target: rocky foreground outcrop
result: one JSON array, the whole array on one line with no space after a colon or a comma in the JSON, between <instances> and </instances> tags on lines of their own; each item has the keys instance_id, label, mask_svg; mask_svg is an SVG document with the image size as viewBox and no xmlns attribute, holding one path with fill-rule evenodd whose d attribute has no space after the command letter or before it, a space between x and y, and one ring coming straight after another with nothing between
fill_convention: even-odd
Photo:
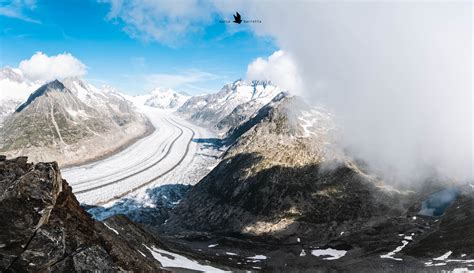
<instances>
[{"instance_id":1,"label":"rocky foreground outcrop","mask_svg":"<svg viewBox=\"0 0 474 273\"><path fill-rule=\"evenodd\" d=\"M66 272L103 271L111 272L122 271L149 272L161 272L160 265L149 253L143 245L162 247L161 243L123 216L115 216L107 220L106 224L93 220L80 206L67 182L61 178L57 163L41 163L35 164L27 163L27 158L23 157L7 160L4 156L0 156L0 272Z\"/></svg>"}]
</instances>

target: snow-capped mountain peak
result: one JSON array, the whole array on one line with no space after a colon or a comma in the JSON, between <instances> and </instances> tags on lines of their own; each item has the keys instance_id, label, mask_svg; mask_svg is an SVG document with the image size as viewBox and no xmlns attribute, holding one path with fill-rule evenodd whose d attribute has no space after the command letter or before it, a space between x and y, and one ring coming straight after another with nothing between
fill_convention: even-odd
<instances>
[{"instance_id":1,"label":"snow-capped mountain peak","mask_svg":"<svg viewBox=\"0 0 474 273\"><path fill-rule=\"evenodd\" d=\"M2 68L0 71L0 80L6 79L19 83L23 82L25 80L22 74L21 70L20 70L16 68L12 68L7 66L7 67Z\"/></svg>"},{"instance_id":2,"label":"snow-capped mountain peak","mask_svg":"<svg viewBox=\"0 0 474 273\"><path fill-rule=\"evenodd\" d=\"M249 82L239 79L231 84L225 85L221 91L222 92L229 93L229 98L249 101L252 100L263 100L264 104L269 102L274 96L283 91L272 83L271 81L258 81L256 80Z\"/></svg>"},{"instance_id":3,"label":"snow-capped mountain peak","mask_svg":"<svg viewBox=\"0 0 474 273\"><path fill-rule=\"evenodd\" d=\"M45 84L31 94L26 101L26 102L22 103L15 111L20 112L34 101L34 100L52 90L62 92L67 91L67 90L63 84L59 81L55 80L46 84Z\"/></svg>"},{"instance_id":4,"label":"snow-capped mountain peak","mask_svg":"<svg viewBox=\"0 0 474 273\"><path fill-rule=\"evenodd\" d=\"M106 97L103 91L90 84L86 83L79 78L74 77L72 78L67 78L63 80L65 86L75 94L81 101L90 106L103 105Z\"/></svg>"},{"instance_id":5,"label":"snow-capped mountain peak","mask_svg":"<svg viewBox=\"0 0 474 273\"><path fill-rule=\"evenodd\" d=\"M176 92L171 89L160 89L158 88L151 92L149 98L145 101L145 105L153 107L166 109L169 108L175 108L179 107L185 103L189 98L189 96Z\"/></svg>"},{"instance_id":6,"label":"snow-capped mountain peak","mask_svg":"<svg viewBox=\"0 0 474 273\"><path fill-rule=\"evenodd\" d=\"M241 120L254 114L259 108L268 103L277 95L284 90L274 85L269 81L255 81L249 82L239 79L230 84L225 85L218 93L206 95L197 97L193 97L186 102L183 106L178 109L179 112L188 116L199 123L213 127L216 126L220 130L227 128L230 124L234 124L237 120ZM235 112L232 117L225 119L229 114Z\"/></svg>"}]
</instances>

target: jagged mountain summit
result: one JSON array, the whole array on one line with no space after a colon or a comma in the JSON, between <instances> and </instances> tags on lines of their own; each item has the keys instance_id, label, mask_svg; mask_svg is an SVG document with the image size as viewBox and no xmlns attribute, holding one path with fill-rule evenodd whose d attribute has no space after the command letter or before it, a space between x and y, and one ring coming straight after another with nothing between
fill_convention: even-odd
<instances>
[{"instance_id":1,"label":"jagged mountain summit","mask_svg":"<svg viewBox=\"0 0 474 273\"><path fill-rule=\"evenodd\" d=\"M34 100L42 96L47 92L51 92L51 90L56 90L60 92L67 92L67 91L63 84L57 80L55 80L51 82L42 86L31 94L25 102L21 104L16 108L15 112L19 113L20 112L28 106L34 102Z\"/></svg>"},{"instance_id":2,"label":"jagged mountain summit","mask_svg":"<svg viewBox=\"0 0 474 273\"><path fill-rule=\"evenodd\" d=\"M130 101L126 99L122 93L113 87L105 85L100 88L98 88L76 77L62 79L62 82L74 95L87 105L94 108L106 111L107 115L117 116L130 114L135 110Z\"/></svg>"},{"instance_id":3,"label":"jagged mountain summit","mask_svg":"<svg viewBox=\"0 0 474 273\"><path fill-rule=\"evenodd\" d=\"M177 111L181 114L200 124L211 127L224 132L229 127L238 125L242 121L247 119L255 113L258 109L272 100L277 95L283 91L278 87L269 81L253 81L249 83L242 80L238 80L230 84L225 85L218 93L193 97L186 101Z\"/></svg>"},{"instance_id":4,"label":"jagged mountain summit","mask_svg":"<svg viewBox=\"0 0 474 273\"><path fill-rule=\"evenodd\" d=\"M147 119L135 111L131 103L115 92L105 92L89 85L78 79L67 79L63 82L55 81L45 84L32 93L14 112L6 118L0 132L0 151L5 152L8 156L27 155L35 161L56 160L62 165L76 164L88 160L105 155L151 130Z\"/></svg>"}]
</instances>

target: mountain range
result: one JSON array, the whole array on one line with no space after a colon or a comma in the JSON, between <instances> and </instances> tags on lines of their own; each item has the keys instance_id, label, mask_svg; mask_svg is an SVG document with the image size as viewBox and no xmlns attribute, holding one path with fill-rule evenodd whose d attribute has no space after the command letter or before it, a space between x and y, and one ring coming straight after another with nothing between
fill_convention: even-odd
<instances>
[{"instance_id":1,"label":"mountain range","mask_svg":"<svg viewBox=\"0 0 474 273\"><path fill-rule=\"evenodd\" d=\"M361 160L354 157L338 145L336 124L327 109L312 106L267 81L246 82L242 80L226 85L216 94L187 97L170 90L134 97L125 96L110 88L98 89L79 79L67 79L48 83L40 87L7 116L1 129L0 144L9 151L15 150L38 157L66 155L71 158L82 157L81 144L89 153L108 146L99 139L109 139L125 131L137 133L137 126L146 126L146 119L135 111L130 102L171 111L220 133L218 139L199 139L204 145L213 146L222 151L218 164L194 186L175 185L147 190L153 203L128 215L114 215L100 222L91 218L85 211L106 211L106 207L80 206L55 163L29 164L24 157L9 160L0 155L1 202L0 217L7 220L0 235L0 268L16 272L48 270L52 271L111 270L158 271L163 269L178 272L184 268L207 271L326 272L409 272L466 269L474 264L474 195L472 183L452 185L440 178L429 179L417 185L391 185L377 175ZM103 215L114 214L112 209ZM187 267L191 262L198 267Z\"/></svg>"},{"instance_id":2,"label":"mountain range","mask_svg":"<svg viewBox=\"0 0 474 273\"><path fill-rule=\"evenodd\" d=\"M183 104L177 111L177 112L186 117L199 124L213 128L219 131L224 132L231 127L235 127L252 116L261 107L268 103L277 95L284 91L274 85L269 81L253 81L249 83L242 80L237 80L231 84L227 84L218 93L192 97Z\"/></svg>"},{"instance_id":3,"label":"mountain range","mask_svg":"<svg viewBox=\"0 0 474 273\"><path fill-rule=\"evenodd\" d=\"M135 105L142 106L144 105L147 106L160 109L166 109L175 110L185 103L191 96L183 92L177 92L171 89L166 89L156 88L156 89L146 94L132 96L130 95L122 94L127 100L132 101Z\"/></svg>"}]
</instances>

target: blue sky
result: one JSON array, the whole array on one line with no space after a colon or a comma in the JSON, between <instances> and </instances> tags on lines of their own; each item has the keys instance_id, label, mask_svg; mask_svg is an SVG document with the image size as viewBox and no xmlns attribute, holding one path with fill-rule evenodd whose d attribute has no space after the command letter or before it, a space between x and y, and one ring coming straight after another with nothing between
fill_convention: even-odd
<instances>
[{"instance_id":1,"label":"blue sky","mask_svg":"<svg viewBox=\"0 0 474 273\"><path fill-rule=\"evenodd\" d=\"M110 15L113 5L92 0L46 1L25 0L21 1L0 1L0 24L2 28L0 35L0 66L17 67L20 61L28 59L36 52L40 51L49 56L69 52L87 66L86 79L95 84L110 84L132 94L144 93L155 87L171 87L177 90L195 94L217 91L226 83L245 76L248 64L257 57L267 57L277 50L274 41L267 37L257 36L243 25L226 24L219 22L223 15L210 13L205 21L190 22L187 27L193 30L183 35L177 32L178 41L169 41L144 35L141 31L144 26L131 23L127 19L126 11L122 10L123 17L117 16L113 19ZM158 22L160 27L167 29L166 17L162 22ZM168 25L173 26L173 17ZM232 18L232 14L228 14L226 19Z\"/></svg>"}]
</instances>

